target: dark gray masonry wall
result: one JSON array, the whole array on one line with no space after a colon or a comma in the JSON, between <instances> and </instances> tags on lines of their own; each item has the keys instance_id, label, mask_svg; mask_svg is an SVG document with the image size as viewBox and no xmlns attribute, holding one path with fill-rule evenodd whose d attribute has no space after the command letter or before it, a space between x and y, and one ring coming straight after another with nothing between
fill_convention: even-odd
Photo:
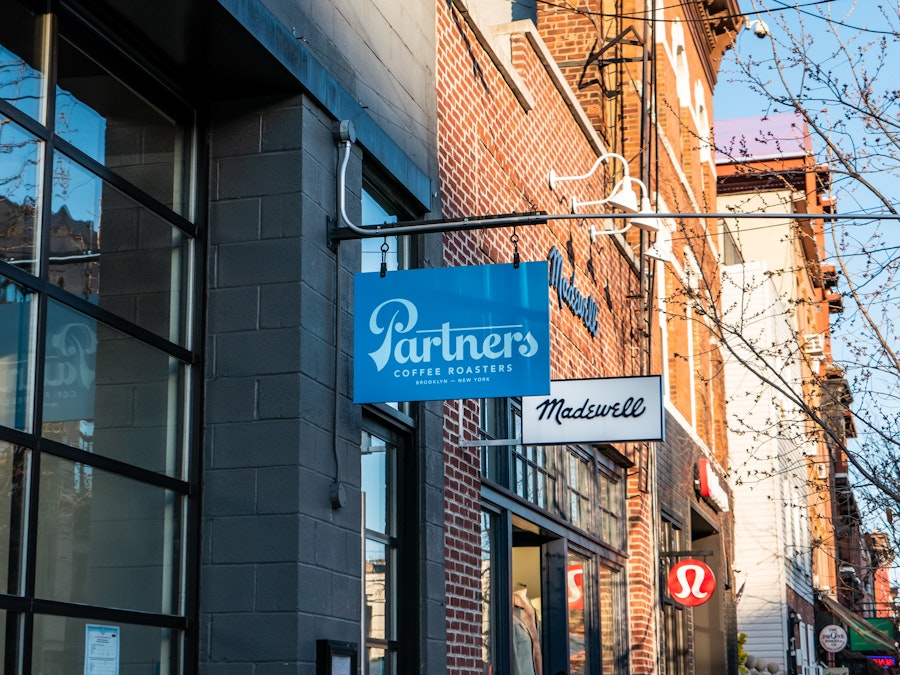
<instances>
[{"instance_id":1,"label":"dark gray masonry wall","mask_svg":"<svg viewBox=\"0 0 900 675\"><path fill-rule=\"evenodd\" d=\"M252 100L218 105L213 114L211 134L207 336L200 588L201 672L232 675L314 674L316 638L359 643L361 610L360 407L352 404L352 272L359 269L359 243L342 243L340 297L336 299L335 254L327 245L326 222L335 213L337 155L330 118L306 97L284 100ZM444 602L442 405L437 402L414 406L417 465L416 505L419 511L418 580L404 580L403 592L417 595L419 673L441 673L446 669ZM342 313L338 411L340 480L349 486L346 506L332 510L328 490L335 478L334 437L335 300ZM359 223L362 152L355 147L347 173L349 218ZM423 238L422 260L441 260L439 237Z\"/></svg>"},{"instance_id":2,"label":"dark gray masonry wall","mask_svg":"<svg viewBox=\"0 0 900 675\"><path fill-rule=\"evenodd\" d=\"M313 673L316 637L359 642L361 539L360 535L358 414L344 398L341 402L341 466L355 496L343 509L332 510L327 494L335 469L332 445L334 386L334 255L325 244L325 215L333 210L335 155L330 123L298 96L290 100L241 102L217 107L211 133L208 305L201 585L201 663L206 673ZM346 365L339 384L345 397L350 389ZM349 276L345 271L343 308L348 307ZM350 321L342 344L349 345Z\"/></svg>"}]
</instances>

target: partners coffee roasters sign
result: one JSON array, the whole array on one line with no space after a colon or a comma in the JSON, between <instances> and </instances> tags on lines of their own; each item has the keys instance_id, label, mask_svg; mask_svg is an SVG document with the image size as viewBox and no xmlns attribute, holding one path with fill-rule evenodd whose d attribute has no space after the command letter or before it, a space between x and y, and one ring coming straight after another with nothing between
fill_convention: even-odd
<instances>
[{"instance_id":1,"label":"partners coffee roasters sign","mask_svg":"<svg viewBox=\"0 0 900 675\"><path fill-rule=\"evenodd\" d=\"M662 382L660 375L631 377L552 381L549 395L524 397L522 403L522 440L524 444L550 444L643 441L664 441Z\"/></svg>"},{"instance_id":2,"label":"partners coffee roasters sign","mask_svg":"<svg viewBox=\"0 0 900 675\"><path fill-rule=\"evenodd\" d=\"M421 269L389 272L383 277L378 273L355 274L354 325L354 403L516 396L547 393L550 387L548 273L546 261L520 264Z\"/></svg>"}]
</instances>

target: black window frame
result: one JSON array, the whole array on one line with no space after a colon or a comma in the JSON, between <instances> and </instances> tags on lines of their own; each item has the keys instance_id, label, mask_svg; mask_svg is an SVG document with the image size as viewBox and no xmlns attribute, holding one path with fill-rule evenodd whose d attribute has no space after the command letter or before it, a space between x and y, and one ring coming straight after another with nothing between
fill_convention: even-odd
<instances>
[{"instance_id":1,"label":"black window frame","mask_svg":"<svg viewBox=\"0 0 900 675\"><path fill-rule=\"evenodd\" d=\"M622 468L627 465L621 461L621 455L597 445L565 445L525 446L517 442L521 427L521 402L515 398L479 399L479 413L478 428L481 439L487 442L480 447L481 459L481 479L489 488L514 495L518 499L598 541L623 555L627 547L625 528L626 512L624 495L625 477ZM589 463L592 481L587 495L591 511L585 521L587 526L573 523L569 510L570 492L569 459L571 455ZM547 475L553 478L553 494L548 497L553 508L544 508L517 489L515 471L517 464L529 468L541 476ZM621 510L618 514L600 504L601 481L609 481L617 485ZM618 522L617 541L610 541L601 538L602 530L601 519L604 514L611 514ZM549 466L539 466L528 452L528 448L539 448L549 456ZM487 419L484 414L489 405L491 412L491 425L486 424Z\"/></svg>"},{"instance_id":2,"label":"black window frame","mask_svg":"<svg viewBox=\"0 0 900 675\"><path fill-rule=\"evenodd\" d=\"M0 259L0 276L32 292L37 304L33 386L33 422L28 432L0 425L0 441L14 446L18 457L30 452L32 460L17 489L13 508L28 512L22 535L27 546L18 558L24 582L19 593L0 593L0 610L6 613L6 651L1 660L4 673L32 672L34 619L37 615L156 628L177 633L173 651L179 672L189 672L199 657L199 510L202 368L203 361L202 314L203 255L205 247L205 149L200 132L204 102L159 66L165 59L140 50L96 17L85 15L66 2L33 2L22 0L21 5L50 23L48 53L52 54L45 76L46 118L42 123L0 98L0 114L39 139L44 148L40 223L43 230L48 228L54 152L60 153L192 239L189 281L194 294L186 296L185 319L189 326L185 344L175 343L57 286L48 277L49 236L40 237L36 256L45 261L38 276ZM184 509L177 521L180 531L176 558L183 583L176 608L168 614L52 600L35 596L38 498L42 454L172 492L183 501ZM167 355L189 369L182 412L186 423L184 470L180 476L170 476L42 437L42 398L45 351L43 335L49 301L56 302ZM187 168L189 213L180 215L59 136L53 127L56 84L55 43L61 33L102 65L112 75L182 123L189 141L190 159Z\"/></svg>"},{"instance_id":3,"label":"black window frame","mask_svg":"<svg viewBox=\"0 0 900 675\"><path fill-rule=\"evenodd\" d=\"M410 591L411 585L418 587L421 571L417 545L422 535L419 520L419 471L418 453L414 451L414 431L411 417L384 405L366 405L363 410L360 434L371 434L389 443L396 449L393 460L396 491L393 502L396 530L389 543L396 548L396 579L403 581L403 593L396 586L393 605L396 609L396 639L385 640L368 637L365 629L360 661L364 675L368 673L366 650L369 646L394 650L396 655L398 675L414 671L419 658L419 593ZM365 568L361 571L363 623L365 620ZM363 513L363 528L360 541L363 548L370 532L366 527ZM379 541L384 540L380 533L371 533Z\"/></svg>"},{"instance_id":4,"label":"black window frame","mask_svg":"<svg viewBox=\"0 0 900 675\"><path fill-rule=\"evenodd\" d=\"M496 645L494 672L511 672L513 654L511 616L499 609L511 604L513 569L512 561L516 535L530 537L533 545L541 545L544 667L553 669L568 668L568 609L566 603L567 566L561 562L571 552L585 557L594 589L586 614L592 653L589 670L590 675L607 672L608 664L604 664L600 636L600 601L601 567L621 575L625 572L626 558L627 541L609 542L602 539L601 513L596 504L601 479L616 481L621 486L619 521L623 530L627 514L624 490L626 459L606 446L582 445L544 446L554 453L553 463L563 472L557 478L553 501L558 506L566 506L570 497L569 490L568 463L570 455L590 463L592 512L585 527L571 523L567 508L557 511L543 509L517 492L513 472L516 454L523 452L518 440L520 425L520 402L512 397L479 400L478 433L485 444L481 446L482 512L490 513L496 528L491 561L495 616L489 617ZM623 645L617 656L616 668L628 667L627 645Z\"/></svg>"},{"instance_id":5,"label":"black window frame","mask_svg":"<svg viewBox=\"0 0 900 675\"><path fill-rule=\"evenodd\" d=\"M687 613L684 606L672 600L668 593L662 593L661 608L663 616L663 655L666 675L688 675L690 666ZM686 548L686 533L682 521L663 513L660 522L660 588L666 589L666 580L670 569L680 560L679 556Z\"/></svg>"}]
</instances>

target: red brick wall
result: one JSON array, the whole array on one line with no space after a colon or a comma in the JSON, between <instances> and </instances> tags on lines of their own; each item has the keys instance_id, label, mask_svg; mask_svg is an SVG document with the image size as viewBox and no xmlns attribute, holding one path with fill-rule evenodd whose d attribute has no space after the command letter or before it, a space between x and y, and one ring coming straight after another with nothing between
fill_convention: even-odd
<instances>
[{"instance_id":1,"label":"red brick wall","mask_svg":"<svg viewBox=\"0 0 900 675\"><path fill-rule=\"evenodd\" d=\"M555 193L548 188L548 174L551 168L561 175L581 174L590 168L597 156L531 47L522 36L512 37L512 59L535 104L533 110L524 110L461 16L443 3L438 6L438 134L442 200L446 217L543 210L567 214L571 197L600 198L600 175L576 185L563 182ZM554 246L565 256L570 249L575 258L575 285L599 301L599 336L593 337L567 307L559 308L547 285L551 305L551 368L554 376L572 378L640 373L640 327L641 302L627 297L640 294L634 267L608 236L591 243L588 224L575 221L556 221L518 229L521 261L543 261ZM459 441L477 438L477 407L475 401L456 401L445 404L445 476L447 523L445 538L447 569L448 672L462 675L481 673L480 536L480 470L478 449L459 447ZM445 265L464 265L512 262L511 228L445 235ZM607 305L604 288L608 285L612 307ZM567 258L564 271L569 276L573 269Z\"/></svg>"},{"instance_id":2,"label":"red brick wall","mask_svg":"<svg viewBox=\"0 0 900 675\"><path fill-rule=\"evenodd\" d=\"M560 175L584 174L599 154L582 131L531 45L519 34L511 38L511 61L534 106L528 111L521 105L463 16L451 2L437 2L438 157L443 217L457 217L540 210L568 214L571 197L598 199L609 192L602 187L603 172L622 168L605 165L587 181L562 183L552 192L547 181L550 168ZM603 236L591 243L589 227L615 227L614 222L561 220L518 229L521 261L544 260L553 246L566 257L565 275L575 273L575 286L599 302L599 334L593 338L566 306L559 308L551 291L551 368L554 378L580 378L642 374L645 307L640 297L641 286L630 247L618 248L612 237ZM448 672L461 675L481 675L480 458L476 448L460 448L460 441L477 439L477 402L455 401L445 404L445 482L447 586ZM673 242L678 262L655 282L663 285L671 316L664 328L653 320L650 372L660 373L667 364L673 402L689 418L692 397L698 403L698 433L723 463L727 452L722 424L724 400L716 353L702 321L693 325L694 379L685 356L690 353L680 272L684 267L682 248L689 245L716 295L713 241L700 221L680 223ZM660 54L656 69L660 95L658 127L669 139L676 157L640 144L640 103L634 88L623 90L621 151L633 160L632 175L637 175L641 159L654 165L653 178L671 211L705 209L715 203L712 178L696 159L698 145L692 119L674 95L675 78L666 56ZM639 491L635 474L628 482L629 565L628 569L632 674L657 672L656 595L654 530L657 520L649 494ZM608 110L596 87L578 89L585 57L597 46L596 16L541 6L539 20L543 37L588 116L605 134ZM446 234L444 264L453 266L512 262L513 252L509 228ZM687 504L693 481L689 478L673 487ZM624 13L643 9L643 2L610 2ZM702 71L693 55L691 84ZM632 78L640 82L640 64L630 64ZM663 329L668 337L668 353L661 352ZM636 239L629 234L629 246L636 247Z\"/></svg>"}]
</instances>

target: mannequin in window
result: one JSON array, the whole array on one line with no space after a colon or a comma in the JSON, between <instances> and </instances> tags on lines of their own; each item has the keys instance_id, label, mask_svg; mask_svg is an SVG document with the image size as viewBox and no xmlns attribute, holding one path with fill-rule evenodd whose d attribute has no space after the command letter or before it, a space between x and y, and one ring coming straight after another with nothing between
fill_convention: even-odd
<instances>
[{"instance_id":1,"label":"mannequin in window","mask_svg":"<svg viewBox=\"0 0 900 675\"><path fill-rule=\"evenodd\" d=\"M519 583L519 587L513 594L513 640L514 662L514 675L542 675L542 663L540 638L536 613L535 609L527 595L527 586Z\"/></svg>"}]
</instances>

